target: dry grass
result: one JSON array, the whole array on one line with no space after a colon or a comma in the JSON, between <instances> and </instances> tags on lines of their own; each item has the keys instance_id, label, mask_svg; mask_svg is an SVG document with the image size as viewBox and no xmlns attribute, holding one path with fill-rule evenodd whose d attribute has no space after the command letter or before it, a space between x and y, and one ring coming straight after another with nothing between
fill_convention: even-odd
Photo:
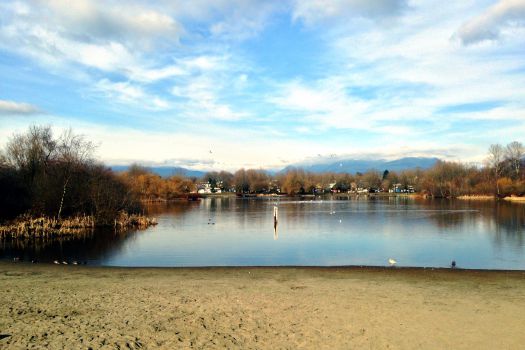
<instances>
[{"instance_id":1,"label":"dry grass","mask_svg":"<svg viewBox=\"0 0 525 350\"><path fill-rule=\"evenodd\" d=\"M116 220L115 218L114 226L118 229L135 228L144 229L148 227L153 225L157 225L157 222L155 218L149 218L145 216L141 215L134 214L130 214L123 212L121 212Z\"/></svg>"},{"instance_id":2,"label":"dry grass","mask_svg":"<svg viewBox=\"0 0 525 350\"><path fill-rule=\"evenodd\" d=\"M63 236L74 236L84 234L93 230L99 225L93 216L86 215L60 219L52 217L33 217L28 215L24 215L4 225L0 225L0 238L43 238ZM144 229L152 225L157 225L156 220L140 215L130 215L126 213L120 213L118 217L114 222L115 229L122 230L132 228Z\"/></svg>"},{"instance_id":3,"label":"dry grass","mask_svg":"<svg viewBox=\"0 0 525 350\"><path fill-rule=\"evenodd\" d=\"M495 200L495 197L492 195L464 195L456 197L457 199L466 200Z\"/></svg>"},{"instance_id":4,"label":"dry grass","mask_svg":"<svg viewBox=\"0 0 525 350\"><path fill-rule=\"evenodd\" d=\"M513 196L509 196L511 197L505 197L504 200L516 202L524 202L525 204L525 196L523 197Z\"/></svg>"}]
</instances>

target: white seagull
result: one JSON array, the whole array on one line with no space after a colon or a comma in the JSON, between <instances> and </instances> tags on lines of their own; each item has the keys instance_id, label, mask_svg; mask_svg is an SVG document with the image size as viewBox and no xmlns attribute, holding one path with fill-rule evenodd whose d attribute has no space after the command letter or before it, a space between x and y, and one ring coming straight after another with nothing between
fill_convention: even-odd
<instances>
[{"instance_id":1,"label":"white seagull","mask_svg":"<svg viewBox=\"0 0 525 350\"><path fill-rule=\"evenodd\" d=\"M392 258L389 258L388 261L391 267L392 267L398 262Z\"/></svg>"}]
</instances>

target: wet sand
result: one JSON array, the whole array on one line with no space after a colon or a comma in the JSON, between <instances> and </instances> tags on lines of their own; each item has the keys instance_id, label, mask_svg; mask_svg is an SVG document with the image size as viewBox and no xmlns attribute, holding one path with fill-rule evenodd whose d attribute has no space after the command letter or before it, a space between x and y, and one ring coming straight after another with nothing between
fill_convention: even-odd
<instances>
[{"instance_id":1,"label":"wet sand","mask_svg":"<svg viewBox=\"0 0 525 350\"><path fill-rule=\"evenodd\" d=\"M79 266L61 266L2 262L0 266L0 349L37 348L119 349L156 348L232 348L255 349L268 348L349 349L519 349L525 344L525 272L511 272L370 268L225 268L181 269L103 268Z\"/></svg>"}]
</instances>

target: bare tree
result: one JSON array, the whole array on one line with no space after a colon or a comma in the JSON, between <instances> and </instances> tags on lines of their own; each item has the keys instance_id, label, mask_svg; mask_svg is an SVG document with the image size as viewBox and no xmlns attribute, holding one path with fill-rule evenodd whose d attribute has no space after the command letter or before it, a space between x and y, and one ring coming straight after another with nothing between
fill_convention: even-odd
<instances>
[{"instance_id":1,"label":"bare tree","mask_svg":"<svg viewBox=\"0 0 525 350\"><path fill-rule=\"evenodd\" d=\"M503 167L504 156L505 152L503 147L499 144L491 144L488 151L489 152L487 160L489 167L493 170L495 178L496 186L496 191L499 196L500 192L498 181L501 175Z\"/></svg>"},{"instance_id":2,"label":"bare tree","mask_svg":"<svg viewBox=\"0 0 525 350\"><path fill-rule=\"evenodd\" d=\"M506 146L505 155L511 166L515 176L518 180L520 176L521 161L525 154L525 148L522 143L515 141L510 143Z\"/></svg>"},{"instance_id":3,"label":"bare tree","mask_svg":"<svg viewBox=\"0 0 525 350\"><path fill-rule=\"evenodd\" d=\"M26 172L32 181L38 172L45 169L56 152L56 142L53 138L51 127L47 126L31 126L26 134L14 134L6 146L5 161L16 169Z\"/></svg>"},{"instance_id":4,"label":"bare tree","mask_svg":"<svg viewBox=\"0 0 525 350\"><path fill-rule=\"evenodd\" d=\"M57 216L60 219L69 182L74 171L78 167L88 163L91 159L94 148L93 142L86 141L82 135L75 135L71 128L63 133L59 140L57 150L58 148L58 160L61 166L63 177L63 181L62 192Z\"/></svg>"},{"instance_id":5,"label":"bare tree","mask_svg":"<svg viewBox=\"0 0 525 350\"><path fill-rule=\"evenodd\" d=\"M249 184L247 176L246 171L243 167L242 169L237 170L234 175L233 182L238 193L248 193L249 191Z\"/></svg>"}]
</instances>

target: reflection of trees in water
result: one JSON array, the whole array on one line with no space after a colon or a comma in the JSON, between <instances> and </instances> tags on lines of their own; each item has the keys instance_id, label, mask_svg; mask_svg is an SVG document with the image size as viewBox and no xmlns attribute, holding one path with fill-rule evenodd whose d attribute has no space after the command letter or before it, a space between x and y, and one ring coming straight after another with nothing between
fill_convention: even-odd
<instances>
[{"instance_id":1,"label":"reflection of trees in water","mask_svg":"<svg viewBox=\"0 0 525 350\"><path fill-rule=\"evenodd\" d=\"M518 203L497 202L493 210L493 215L496 219L495 243L500 244L506 241L520 247L524 247L525 231L525 205Z\"/></svg>"},{"instance_id":2,"label":"reflection of trees in water","mask_svg":"<svg viewBox=\"0 0 525 350\"><path fill-rule=\"evenodd\" d=\"M43 262L47 262L55 260L78 261L100 260L119 252L122 248L126 241L143 232L139 231L117 232L110 229L101 229L78 236L47 239L7 239L0 242L0 258L9 258L18 257L28 261L34 259Z\"/></svg>"},{"instance_id":3,"label":"reflection of trees in water","mask_svg":"<svg viewBox=\"0 0 525 350\"><path fill-rule=\"evenodd\" d=\"M338 226L340 214L346 224L364 227L372 225L401 225L410 220L412 227L419 225L428 225L460 235L478 232L492 238L495 246L509 246L523 250L525 239L525 205L505 202L448 200L418 200L405 198L371 199L357 199L329 202L301 202L291 199L242 199L218 197L195 202L185 201L147 205L146 212L149 216L169 218L175 216L186 221L189 226L207 223L210 218L230 227L235 231L268 226L268 232L273 231L273 207L277 202L280 218L279 229L293 226L305 228L305 232L321 230L328 231ZM26 260L37 259L41 261L64 260L75 260L79 261L92 260L100 261L117 254L131 241L148 231L131 231L127 233L116 233L111 230L97 230L79 237L69 238L22 240L8 240L0 241L0 258L22 257ZM329 214L335 210L334 216Z\"/></svg>"},{"instance_id":4,"label":"reflection of trees in water","mask_svg":"<svg viewBox=\"0 0 525 350\"><path fill-rule=\"evenodd\" d=\"M169 214L172 215L181 215L191 210L197 209L201 206L201 202L197 201L191 201L182 200L178 201L168 202L154 203L150 203L146 204L145 209L145 213L149 216L156 216Z\"/></svg>"},{"instance_id":5,"label":"reflection of trees in water","mask_svg":"<svg viewBox=\"0 0 525 350\"><path fill-rule=\"evenodd\" d=\"M505 242L519 247L523 247L525 237L525 205L500 201L469 201L445 199L429 200L429 204L432 208L443 212L429 217L436 226L443 229L458 228L465 230L471 228L478 231L480 225L487 234L494 234L494 243L500 245Z\"/></svg>"},{"instance_id":6,"label":"reflection of trees in water","mask_svg":"<svg viewBox=\"0 0 525 350\"><path fill-rule=\"evenodd\" d=\"M479 222L479 220L484 220L488 217L485 215L480 215L483 209L482 205L484 204L479 202L472 203L451 199L424 199L418 201L418 204L431 211L432 214L428 216L429 220L439 228L442 229L449 229L462 227L464 229L476 226Z\"/></svg>"},{"instance_id":7,"label":"reflection of trees in water","mask_svg":"<svg viewBox=\"0 0 525 350\"><path fill-rule=\"evenodd\" d=\"M269 230L273 228L273 206L274 202L268 199L254 198L248 198L236 199L234 198L229 201L227 209L235 212L235 216L231 217L236 219L236 225L243 229L255 226L261 227L267 226Z\"/></svg>"}]
</instances>

